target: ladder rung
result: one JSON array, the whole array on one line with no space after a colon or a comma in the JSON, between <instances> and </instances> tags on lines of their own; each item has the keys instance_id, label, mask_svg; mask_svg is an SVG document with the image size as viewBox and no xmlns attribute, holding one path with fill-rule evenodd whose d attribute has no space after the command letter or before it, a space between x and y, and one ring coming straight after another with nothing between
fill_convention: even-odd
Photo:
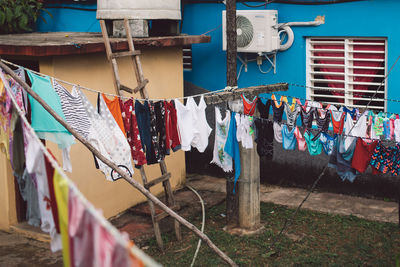
<instances>
[{"instance_id":1,"label":"ladder rung","mask_svg":"<svg viewBox=\"0 0 400 267\"><path fill-rule=\"evenodd\" d=\"M126 86L121 84L120 86L120 90L123 90L127 92L132 94L133 93L133 89L130 88Z\"/></svg>"},{"instance_id":2,"label":"ladder rung","mask_svg":"<svg viewBox=\"0 0 400 267\"><path fill-rule=\"evenodd\" d=\"M142 83L135 88L133 90L134 93L136 93L144 88L147 84L149 82L148 79L145 79Z\"/></svg>"},{"instance_id":3,"label":"ladder rung","mask_svg":"<svg viewBox=\"0 0 400 267\"><path fill-rule=\"evenodd\" d=\"M138 50L133 50L135 51L128 51L112 53L111 56L111 58L116 58L128 56L136 56L141 54L142 53Z\"/></svg>"},{"instance_id":4,"label":"ladder rung","mask_svg":"<svg viewBox=\"0 0 400 267\"><path fill-rule=\"evenodd\" d=\"M171 172L170 174L169 172L165 174L160 177L148 182L149 183L147 183L143 186L148 189L149 188L153 186L158 184L167 180L171 177Z\"/></svg>"},{"instance_id":5,"label":"ladder rung","mask_svg":"<svg viewBox=\"0 0 400 267\"><path fill-rule=\"evenodd\" d=\"M155 216L154 217L155 221L157 222L169 216L169 214L165 212L161 212L163 213L158 214ZM176 204L176 205L170 207L168 207L174 211L176 211L180 209L180 206Z\"/></svg>"}]
</instances>

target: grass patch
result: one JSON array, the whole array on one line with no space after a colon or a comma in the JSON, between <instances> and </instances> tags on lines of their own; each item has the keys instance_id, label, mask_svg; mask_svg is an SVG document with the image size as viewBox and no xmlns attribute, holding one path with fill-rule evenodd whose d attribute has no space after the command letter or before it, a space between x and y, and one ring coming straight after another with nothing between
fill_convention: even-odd
<instances>
[{"instance_id":1,"label":"grass patch","mask_svg":"<svg viewBox=\"0 0 400 267\"><path fill-rule=\"evenodd\" d=\"M398 225L390 223L384 223L369 221L352 216L340 216L303 210L299 211L295 221L291 223L287 229L286 234L281 236L272 250L270 247L287 218L295 211L286 207L269 203L261 203L261 218L266 230L257 236L233 236L221 230L225 225L225 218L220 215L225 212L225 203L206 210L206 223L205 232L209 237L219 248L230 256L239 266L396 266L400 260L400 229ZM166 249L164 253L160 252L154 239L149 240L146 245L150 247L145 252L150 255L165 266L190 266L197 245L198 239L193 233L182 227L183 241L177 242L173 233L163 234ZM198 255L195 266L216 266L225 265L223 261L203 242ZM200 228L201 218L195 217L190 220Z\"/></svg>"}]
</instances>

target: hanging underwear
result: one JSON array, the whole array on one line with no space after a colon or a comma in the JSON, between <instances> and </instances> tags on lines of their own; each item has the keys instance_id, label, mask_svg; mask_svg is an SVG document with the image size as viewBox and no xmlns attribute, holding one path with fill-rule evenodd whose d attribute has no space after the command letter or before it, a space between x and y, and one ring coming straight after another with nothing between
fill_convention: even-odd
<instances>
[{"instance_id":1,"label":"hanging underwear","mask_svg":"<svg viewBox=\"0 0 400 267\"><path fill-rule=\"evenodd\" d=\"M305 131L304 136L305 139L307 144L308 150L311 156L317 155L321 154L322 150L322 145L319 139L313 140L314 138L313 134L309 131Z\"/></svg>"},{"instance_id":2,"label":"hanging underwear","mask_svg":"<svg viewBox=\"0 0 400 267\"><path fill-rule=\"evenodd\" d=\"M272 100L270 99L267 100L265 106L263 103L260 97L259 99L258 97L257 102L257 108L259 112L261 118L267 119L269 118L269 114Z\"/></svg>"},{"instance_id":3,"label":"hanging underwear","mask_svg":"<svg viewBox=\"0 0 400 267\"><path fill-rule=\"evenodd\" d=\"M170 149L175 152L182 148L181 147L180 139L178 131L177 112L174 105L174 101L172 99L170 102L166 101L164 101L165 110L166 128L166 146L167 154L169 154Z\"/></svg>"},{"instance_id":4,"label":"hanging underwear","mask_svg":"<svg viewBox=\"0 0 400 267\"><path fill-rule=\"evenodd\" d=\"M379 140L371 157L370 164L382 173L388 173L394 176L400 175L400 143L392 147L387 147L383 146L382 142Z\"/></svg>"},{"instance_id":5,"label":"hanging underwear","mask_svg":"<svg viewBox=\"0 0 400 267\"><path fill-rule=\"evenodd\" d=\"M313 122L314 118L314 113L316 112L316 108L310 108L307 112L303 107L301 110L300 116L301 114L301 119L303 127L304 127L307 129L311 129L312 127Z\"/></svg>"},{"instance_id":6,"label":"hanging underwear","mask_svg":"<svg viewBox=\"0 0 400 267\"><path fill-rule=\"evenodd\" d=\"M272 101L273 115L273 121L276 122L281 122L282 120L283 113L284 109L284 105L282 99L283 99L282 95L280 99L280 104L278 105L275 95L272 95L271 97Z\"/></svg>"},{"instance_id":7,"label":"hanging underwear","mask_svg":"<svg viewBox=\"0 0 400 267\"><path fill-rule=\"evenodd\" d=\"M274 121L273 124L274 136L275 140L279 143L282 143L282 125L281 125L277 122Z\"/></svg>"},{"instance_id":8,"label":"hanging underwear","mask_svg":"<svg viewBox=\"0 0 400 267\"><path fill-rule=\"evenodd\" d=\"M253 100L253 101L250 102L242 93L241 96L242 100L243 98L243 103L244 111L243 109L244 115L248 115L253 116L254 113L256 109L257 104L257 100L258 98L256 95Z\"/></svg>"},{"instance_id":9,"label":"hanging underwear","mask_svg":"<svg viewBox=\"0 0 400 267\"><path fill-rule=\"evenodd\" d=\"M333 130L335 134L342 134L344 125L345 117L345 113L342 111L334 110L330 110L332 124L333 126Z\"/></svg>"},{"instance_id":10,"label":"hanging underwear","mask_svg":"<svg viewBox=\"0 0 400 267\"><path fill-rule=\"evenodd\" d=\"M295 127L295 129L294 134L297 140L298 147L299 151L305 151L307 149L307 145L306 141L304 137L301 133L298 127Z\"/></svg>"},{"instance_id":11,"label":"hanging underwear","mask_svg":"<svg viewBox=\"0 0 400 267\"><path fill-rule=\"evenodd\" d=\"M329 128L330 120L330 113L327 111L326 110L324 114L319 114L319 116L317 112L317 121L318 135L322 132L327 132ZM324 116L321 116L322 115Z\"/></svg>"},{"instance_id":12,"label":"hanging underwear","mask_svg":"<svg viewBox=\"0 0 400 267\"><path fill-rule=\"evenodd\" d=\"M390 140L390 120L386 118L383 122L384 134L386 140Z\"/></svg>"},{"instance_id":13,"label":"hanging underwear","mask_svg":"<svg viewBox=\"0 0 400 267\"><path fill-rule=\"evenodd\" d=\"M398 119L395 119L394 124L394 132L395 140L396 142L400 142L400 119L396 118Z\"/></svg>"},{"instance_id":14,"label":"hanging underwear","mask_svg":"<svg viewBox=\"0 0 400 267\"><path fill-rule=\"evenodd\" d=\"M257 152L260 157L264 157L268 160L272 160L273 156L273 145L274 133L273 122L269 120L256 118L255 117L254 121L257 131L257 137L255 141L256 141L257 145Z\"/></svg>"},{"instance_id":15,"label":"hanging underwear","mask_svg":"<svg viewBox=\"0 0 400 267\"><path fill-rule=\"evenodd\" d=\"M319 139L322 145L323 151L324 149L325 154L330 155L332 154L334 143L335 143L336 135L333 137L332 137L328 134L324 132L322 132L321 136L320 134L320 139Z\"/></svg>"},{"instance_id":16,"label":"hanging underwear","mask_svg":"<svg viewBox=\"0 0 400 267\"><path fill-rule=\"evenodd\" d=\"M342 109L343 107L343 112L350 114L353 119L356 115L358 110L355 108L353 108L353 110L348 109L347 107L343 106Z\"/></svg>"},{"instance_id":17,"label":"hanging underwear","mask_svg":"<svg viewBox=\"0 0 400 267\"><path fill-rule=\"evenodd\" d=\"M159 142L159 146L161 157L164 158L167 153L166 144L166 130L165 117L166 113L165 110L164 101L158 101L154 103L154 108L156 119L156 133L158 137Z\"/></svg>"},{"instance_id":18,"label":"hanging underwear","mask_svg":"<svg viewBox=\"0 0 400 267\"><path fill-rule=\"evenodd\" d=\"M294 134L296 128L293 128L290 132L286 125L283 125L282 128L282 137L283 149L288 150L295 150L296 146L296 138Z\"/></svg>"},{"instance_id":19,"label":"hanging underwear","mask_svg":"<svg viewBox=\"0 0 400 267\"><path fill-rule=\"evenodd\" d=\"M346 180L353 182L356 176L356 170L352 168L352 161L353 155L356 145L356 139L352 142L348 149L345 149L343 136L337 136L335 143L332 153L329 160L328 167L334 168L337 172L340 177L343 181Z\"/></svg>"},{"instance_id":20,"label":"hanging underwear","mask_svg":"<svg viewBox=\"0 0 400 267\"><path fill-rule=\"evenodd\" d=\"M384 129L383 123L384 119L381 113L377 114L379 115L375 115L374 121L373 123L373 127L375 131L377 137L383 135Z\"/></svg>"},{"instance_id":21,"label":"hanging underwear","mask_svg":"<svg viewBox=\"0 0 400 267\"><path fill-rule=\"evenodd\" d=\"M287 99L285 96L284 105L284 109L286 116L287 121L287 125L290 127L294 127L296 124L297 119L300 112L300 107L297 103L296 99L294 98L292 98L292 104L289 104Z\"/></svg>"},{"instance_id":22,"label":"hanging underwear","mask_svg":"<svg viewBox=\"0 0 400 267\"><path fill-rule=\"evenodd\" d=\"M361 173L364 173L370 163L371 157L375 149L378 142L378 141L369 142L365 142L362 138L358 138L352 160L352 167L356 170ZM374 168L372 168L372 173L375 174L379 172Z\"/></svg>"}]
</instances>

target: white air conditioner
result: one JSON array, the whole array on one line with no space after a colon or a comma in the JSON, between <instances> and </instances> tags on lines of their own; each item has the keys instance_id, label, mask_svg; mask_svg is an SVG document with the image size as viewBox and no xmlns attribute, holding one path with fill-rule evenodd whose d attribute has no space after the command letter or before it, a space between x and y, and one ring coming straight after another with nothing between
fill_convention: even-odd
<instances>
[{"instance_id":1,"label":"white air conditioner","mask_svg":"<svg viewBox=\"0 0 400 267\"><path fill-rule=\"evenodd\" d=\"M277 24L277 10L238 10L236 15L237 31L237 52L260 53L264 52L267 53L276 51L280 49L280 41ZM223 25L223 50L226 50L226 11L223 11L222 15Z\"/></svg>"}]
</instances>

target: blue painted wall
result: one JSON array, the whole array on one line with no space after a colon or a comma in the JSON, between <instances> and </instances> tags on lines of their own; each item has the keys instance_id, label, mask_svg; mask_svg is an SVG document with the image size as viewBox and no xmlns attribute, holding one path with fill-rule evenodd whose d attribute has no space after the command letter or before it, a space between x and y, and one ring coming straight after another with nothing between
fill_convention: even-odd
<instances>
[{"instance_id":1,"label":"blue painted wall","mask_svg":"<svg viewBox=\"0 0 400 267\"><path fill-rule=\"evenodd\" d=\"M46 9L52 14L52 18L46 13L42 11L42 16L45 18L46 22L45 22L39 18L37 24L37 31L42 32L61 32L59 31L68 32L100 32L100 26L98 21L96 18L96 11L87 11L71 9L68 9L68 7L73 7L89 9L96 9L98 5L94 4L80 4L58 4L53 6L63 6L67 8L55 8L47 7Z\"/></svg>"},{"instance_id":2,"label":"blue painted wall","mask_svg":"<svg viewBox=\"0 0 400 267\"><path fill-rule=\"evenodd\" d=\"M310 5L268 4L267 9L273 9L278 10L278 22L313 21L317 15L325 15L325 24L317 27L292 27L295 37L293 46L289 50L277 53L277 64L276 73L261 74L255 62L248 64L248 72L242 72L238 82L239 87L282 82L294 83L302 85L306 85L306 56L305 37L312 36L386 37L388 38L387 49L387 69L389 70L400 54L399 14L400 6L400 1L392 0L370 0L348 3L325 5ZM216 90L226 87L226 52L222 50L222 11L226 6L222 4L185 4L184 15L183 32L189 34L202 34L212 29L216 29L207 34L211 36L211 43L193 45L193 71L185 73L184 79L209 90ZM394 68L388 79L387 98L400 100L400 62ZM306 94L305 88L301 87L290 86L288 95L305 98ZM399 103L388 101L388 111L400 113L400 107ZM237 4L237 10L248 8L241 4ZM267 70L269 66L265 62L262 69ZM238 70L241 65L238 60Z\"/></svg>"}]
</instances>

